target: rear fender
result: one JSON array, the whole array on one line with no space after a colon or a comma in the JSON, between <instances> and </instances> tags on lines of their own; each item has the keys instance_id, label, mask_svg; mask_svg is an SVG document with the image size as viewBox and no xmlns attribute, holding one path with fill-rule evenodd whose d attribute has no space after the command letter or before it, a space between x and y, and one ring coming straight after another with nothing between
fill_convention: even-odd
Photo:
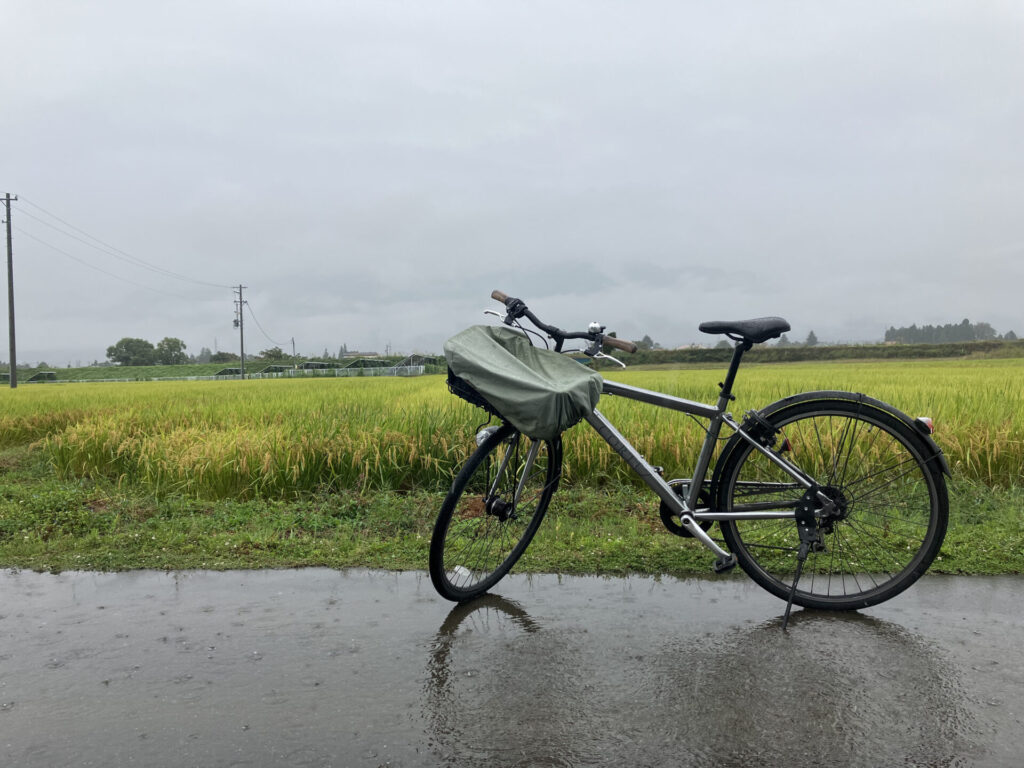
<instances>
[{"instance_id":1,"label":"rear fender","mask_svg":"<svg viewBox=\"0 0 1024 768\"><path fill-rule=\"evenodd\" d=\"M931 436L929 427L922 421L911 417L887 403L875 399L863 394L843 391L824 390L801 393L784 398L768 405L759 411L758 415L770 421L775 416L796 405L811 401L819 401L836 400L856 403L867 409L882 411L911 428L926 459L937 462L943 474L951 476L949 465L942 451ZM722 467L730 454L746 441L738 434L734 434L727 443L715 465L712 481L713 488L717 488Z\"/></svg>"}]
</instances>

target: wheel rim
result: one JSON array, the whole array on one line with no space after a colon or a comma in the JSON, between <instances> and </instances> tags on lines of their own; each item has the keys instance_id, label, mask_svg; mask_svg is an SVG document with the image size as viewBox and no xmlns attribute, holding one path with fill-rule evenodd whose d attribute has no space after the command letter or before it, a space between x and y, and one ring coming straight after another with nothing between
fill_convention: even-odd
<instances>
[{"instance_id":1,"label":"wheel rim","mask_svg":"<svg viewBox=\"0 0 1024 768\"><path fill-rule=\"evenodd\" d=\"M531 463L529 450L535 443L525 436L513 432L511 438L503 437L473 470L455 503L445 534L442 567L445 579L453 592L475 593L487 588L503 576L524 550L542 517L554 485L550 444L540 440ZM529 463L529 472L524 481L520 481Z\"/></svg>"},{"instance_id":2,"label":"wheel rim","mask_svg":"<svg viewBox=\"0 0 1024 768\"><path fill-rule=\"evenodd\" d=\"M892 426L870 415L834 411L798 415L782 423L776 444L784 447L782 455L817 480L822 490L835 504L835 510L821 521L824 551L809 553L796 594L795 602L819 607L865 605L885 599L910 584L931 560L937 509L935 482L919 451ZM730 522L732 545L746 571L779 597L788 595L796 568L799 537L793 520L757 520ZM805 490L762 454L747 447L727 494L732 510L754 505L795 507Z\"/></svg>"}]
</instances>

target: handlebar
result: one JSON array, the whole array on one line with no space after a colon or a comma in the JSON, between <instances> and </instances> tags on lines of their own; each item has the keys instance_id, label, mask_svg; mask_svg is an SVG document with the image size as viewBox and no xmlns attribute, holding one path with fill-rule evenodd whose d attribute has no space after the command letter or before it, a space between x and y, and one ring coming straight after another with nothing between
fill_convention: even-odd
<instances>
[{"instance_id":1,"label":"handlebar","mask_svg":"<svg viewBox=\"0 0 1024 768\"><path fill-rule=\"evenodd\" d=\"M638 348L633 342L612 337L605 336L602 340L603 344L623 350L630 353L635 353Z\"/></svg>"},{"instance_id":2,"label":"handlebar","mask_svg":"<svg viewBox=\"0 0 1024 768\"><path fill-rule=\"evenodd\" d=\"M588 350L588 354L595 354L600 351L601 346L613 347L631 353L637 352L637 346L632 342L604 335L603 331L568 332L558 328L544 323L531 312L523 301L498 290L494 290L491 294L492 298L504 304L507 312L504 322L510 324L520 317L526 316L536 327L545 332L556 341L555 350L561 351L562 344L567 339L586 339L595 343L594 352Z\"/></svg>"}]
</instances>

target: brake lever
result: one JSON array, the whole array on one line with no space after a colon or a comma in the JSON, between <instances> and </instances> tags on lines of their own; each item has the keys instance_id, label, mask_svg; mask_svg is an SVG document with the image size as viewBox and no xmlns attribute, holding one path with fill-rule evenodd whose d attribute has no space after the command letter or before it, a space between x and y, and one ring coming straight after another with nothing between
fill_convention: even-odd
<instances>
[{"instance_id":1,"label":"brake lever","mask_svg":"<svg viewBox=\"0 0 1024 768\"><path fill-rule=\"evenodd\" d=\"M483 312L484 315L492 315L499 318L499 319L504 318L502 314L496 311L489 309L485 309Z\"/></svg>"},{"instance_id":2,"label":"brake lever","mask_svg":"<svg viewBox=\"0 0 1024 768\"><path fill-rule=\"evenodd\" d=\"M503 322L508 325L512 325L514 321L523 316L527 310L527 306L521 299L509 298L506 302L506 315Z\"/></svg>"},{"instance_id":3,"label":"brake lever","mask_svg":"<svg viewBox=\"0 0 1024 768\"><path fill-rule=\"evenodd\" d=\"M595 359L605 359L610 360L616 363L623 368L627 368L626 364L620 360L612 356L608 355L603 352L599 352L592 356Z\"/></svg>"}]
</instances>

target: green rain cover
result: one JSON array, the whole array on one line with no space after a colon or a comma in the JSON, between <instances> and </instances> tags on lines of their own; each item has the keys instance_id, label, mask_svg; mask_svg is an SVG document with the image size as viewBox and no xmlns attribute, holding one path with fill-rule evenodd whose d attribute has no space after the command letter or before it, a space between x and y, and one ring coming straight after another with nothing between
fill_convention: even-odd
<instances>
[{"instance_id":1,"label":"green rain cover","mask_svg":"<svg viewBox=\"0 0 1024 768\"><path fill-rule=\"evenodd\" d=\"M602 376L562 354L533 346L524 334L506 327L477 325L466 329L445 342L444 349L448 365L453 373L467 382L489 402L504 418L521 432L534 439L552 440L596 408L602 388Z\"/></svg>"}]
</instances>

